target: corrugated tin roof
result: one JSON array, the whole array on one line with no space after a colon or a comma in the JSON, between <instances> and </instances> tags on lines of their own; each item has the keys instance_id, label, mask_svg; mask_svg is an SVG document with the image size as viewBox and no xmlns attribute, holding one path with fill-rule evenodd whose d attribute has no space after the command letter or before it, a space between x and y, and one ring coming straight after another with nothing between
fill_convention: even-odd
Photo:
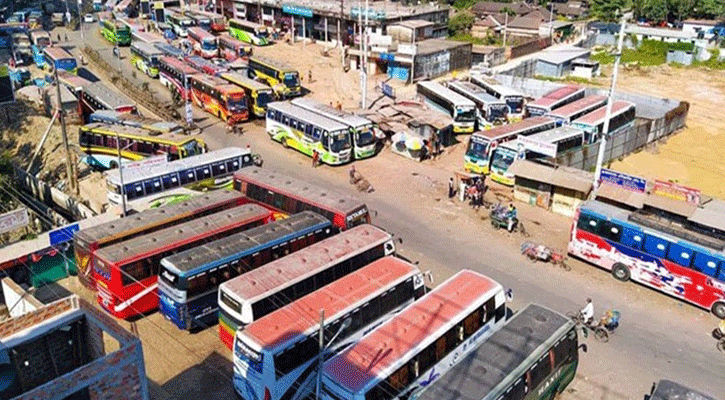
<instances>
[{"instance_id":1,"label":"corrugated tin roof","mask_svg":"<svg viewBox=\"0 0 725 400\"><path fill-rule=\"evenodd\" d=\"M593 187L591 174L581 170L564 166L554 167L527 160L517 160L509 167L508 171L516 176L574 190L585 193L588 193Z\"/></svg>"},{"instance_id":2,"label":"corrugated tin roof","mask_svg":"<svg viewBox=\"0 0 725 400\"><path fill-rule=\"evenodd\" d=\"M646 193L637 192L603 182L597 190L596 195L598 199L600 197L611 200L639 209L641 209L647 196Z\"/></svg>"},{"instance_id":3,"label":"corrugated tin roof","mask_svg":"<svg viewBox=\"0 0 725 400\"><path fill-rule=\"evenodd\" d=\"M542 61L554 64L559 64L573 60L582 57L588 56L591 52L589 49L585 49L574 46L569 47L559 48L555 50L551 50L543 53L543 54L537 58Z\"/></svg>"},{"instance_id":4,"label":"corrugated tin roof","mask_svg":"<svg viewBox=\"0 0 725 400\"><path fill-rule=\"evenodd\" d=\"M689 218L693 215L697 208L694 204L686 203L688 202L673 199L663 196L655 194L649 194L643 203L648 206L666 211Z\"/></svg>"}]
</instances>

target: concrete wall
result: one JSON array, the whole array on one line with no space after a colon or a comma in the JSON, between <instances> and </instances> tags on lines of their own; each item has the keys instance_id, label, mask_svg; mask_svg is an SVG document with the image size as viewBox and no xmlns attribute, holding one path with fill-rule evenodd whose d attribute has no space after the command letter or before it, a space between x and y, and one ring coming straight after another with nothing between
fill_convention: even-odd
<instances>
[{"instance_id":1,"label":"concrete wall","mask_svg":"<svg viewBox=\"0 0 725 400\"><path fill-rule=\"evenodd\" d=\"M693 61L694 57L694 53L690 51L674 50L668 51L666 59L667 63L676 63L684 65L691 65Z\"/></svg>"},{"instance_id":2,"label":"concrete wall","mask_svg":"<svg viewBox=\"0 0 725 400\"><path fill-rule=\"evenodd\" d=\"M563 72L562 65L550 63L542 60L538 60L536 67L536 75L540 75L550 77L555 77L557 78L562 76Z\"/></svg>"},{"instance_id":3,"label":"concrete wall","mask_svg":"<svg viewBox=\"0 0 725 400\"><path fill-rule=\"evenodd\" d=\"M43 306L43 304L13 281L11 278L3 278L1 282L3 295L11 317L15 318L32 311L34 311Z\"/></svg>"}]
</instances>

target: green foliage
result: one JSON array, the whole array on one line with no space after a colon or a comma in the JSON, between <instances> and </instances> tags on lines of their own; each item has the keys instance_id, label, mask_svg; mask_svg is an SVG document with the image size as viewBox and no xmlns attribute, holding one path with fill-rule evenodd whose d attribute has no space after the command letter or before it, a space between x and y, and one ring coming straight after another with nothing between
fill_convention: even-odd
<instances>
[{"instance_id":1,"label":"green foliage","mask_svg":"<svg viewBox=\"0 0 725 400\"><path fill-rule=\"evenodd\" d=\"M725 60L718 60L720 53L720 49L715 48L710 50L711 56L709 60L705 61L694 61L692 65L698 67L704 67L719 70L725 70Z\"/></svg>"},{"instance_id":2,"label":"green foliage","mask_svg":"<svg viewBox=\"0 0 725 400\"><path fill-rule=\"evenodd\" d=\"M714 19L721 19L725 18L725 2L722 0L634 0L633 6L636 18L645 18L651 21L657 22L675 19L682 20L689 18Z\"/></svg>"},{"instance_id":3,"label":"green foliage","mask_svg":"<svg viewBox=\"0 0 725 400\"><path fill-rule=\"evenodd\" d=\"M454 1L452 5L455 9L460 10L468 9L474 5L477 1L475 0L454 0Z\"/></svg>"},{"instance_id":4,"label":"green foliage","mask_svg":"<svg viewBox=\"0 0 725 400\"><path fill-rule=\"evenodd\" d=\"M642 16L646 18L650 21L658 23L662 21L666 21L668 12L667 5L664 0L645 0L642 6L640 11Z\"/></svg>"},{"instance_id":5,"label":"green foliage","mask_svg":"<svg viewBox=\"0 0 725 400\"><path fill-rule=\"evenodd\" d=\"M670 50L693 51L695 46L691 43L669 43L648 39L644 39L640 45L634 49L623 49L621 63L637 63L645 66L665 64L667 53ZM590 58L599 62L601 65L614 63L615 59L613 55L605 51L593 54Z\"/></svg>"},{"instance_id":6,"label":"green foliage","mask_svg":"<svg viewBox=\"0 0 725 400\"><path fill-rule=\"evenodd\" d=\"M466 32L462 32L449 37L449 40L459 41L464 42L471 43L475 45L502 45L502 39L492 35L487 36L484 40L484 38L473 37L470 33Z\"/></svg>"},{"instance_id":7,"label":"green foliage","mask_svg":"<svg viewBox=\"0 0 725 400\"><path fill-rule=\"evenodd\" d=\"M632 0L591 0L590 5L591 14L603 21L608 22L612 22L617 21L621 10L629 8Z\"/></svg>"},{"instance_id":8,"label":"green foliage","mask_svg":"<svg viewBox=\"0 0 725 400\"><path fill-rule=\"evenodd\" d=\"M473 14L467 11L460 11L450 18L449 22L448 27L449 32L453 35L466 32L470 30L473 25L475 18Z\"/></svg>"}]
</instances>

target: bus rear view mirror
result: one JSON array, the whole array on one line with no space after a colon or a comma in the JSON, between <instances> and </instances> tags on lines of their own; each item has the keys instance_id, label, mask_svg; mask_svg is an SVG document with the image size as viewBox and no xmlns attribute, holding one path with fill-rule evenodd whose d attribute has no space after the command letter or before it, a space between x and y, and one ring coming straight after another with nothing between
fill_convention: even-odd
<instances>
[{"instance_id":1,"label":"bus rear view mirror","mask_svg":"<svg viewBox=\"0 0 725 400\"><path fill-rule=\"evenodd\" d=\"M583 343L579 345L579 347L582 351L582 352L586 353L588 350L588 348L586 344Z\"/></svg>"}]
</instances>

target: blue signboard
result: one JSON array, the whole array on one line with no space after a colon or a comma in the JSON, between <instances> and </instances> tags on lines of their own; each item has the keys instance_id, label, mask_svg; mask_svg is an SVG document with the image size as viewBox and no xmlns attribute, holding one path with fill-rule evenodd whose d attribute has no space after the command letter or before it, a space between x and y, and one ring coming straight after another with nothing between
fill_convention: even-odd
<instances>
[{"instance_id":1,"label":"blue signboard","mask_svg":"<svg viewBox=\"0 0 725 400\"><path fill-rule=\"evenodd\" d=\"M386 14L384 10L378 10L371 8L365 9L361 7L352 7L350 15L353 18L358 18L358 15L365 19L366 14L369 19L376 20L386 20Z\"/></svg>"},{"instance_id":2,"label":"blue signboard","mask_svg":"<svg viewBox=\"0 0 725 400\"><path fill-rule=\"evenodd\" d=\"M306 17L310 18L313 17L313 13L311 9L304 7L289 4L285 4L282 9L284 13Z\"/></svg>"},{"instance_id":3,"label":"blue signboard","mask_svg":"<svg viewBox=\"0 0 725 400\"><path fill-rule=\"evenodd\" d=\"M53 231L49 231L49 237L50 245L53 246L73 240L73 233L79 230L79 224L75 223Z\"/></svg>"},{"instance_id":4,"label":"blue signboard","mask_svg":"<svg viewBox=\"0 0 725 400\"><path fill-rule=\"evenodd\" d=\"M391 98L395 98L395 93L393 87L383 82L381 84L381 90L383 94L384 95Z\"/></svg>"},{"instance_id":5,"label":"blue signboard","mask_svg":"<svg viewBox=\"0 0 725 400\"><path fill-rule=\"evenodd\" d=\"M646 179L623 173L602 168L600 177L601 181L612 185L621 187L628 190L644 193L646 189L647 182Z\"/></svg>"}]
</instances>

